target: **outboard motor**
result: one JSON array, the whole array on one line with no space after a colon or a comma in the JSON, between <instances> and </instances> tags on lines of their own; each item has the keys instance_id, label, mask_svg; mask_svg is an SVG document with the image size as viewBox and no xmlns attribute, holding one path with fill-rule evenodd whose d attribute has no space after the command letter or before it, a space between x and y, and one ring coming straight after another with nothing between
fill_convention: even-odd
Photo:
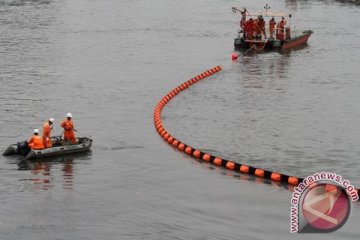
<instances>
[{"instance_id":1,"label":"outboard motor","mask_svg":"<svg viewBox=\"0 0 360 240\"><path fill-rule=\"evenodd\" d=\"M30 148L28 146L28 142L26 141L22 141L24 142L19 142L17 143L18 147L18 148L20 155L25 156L30 152Z\"/></svg>"}]
</instances>

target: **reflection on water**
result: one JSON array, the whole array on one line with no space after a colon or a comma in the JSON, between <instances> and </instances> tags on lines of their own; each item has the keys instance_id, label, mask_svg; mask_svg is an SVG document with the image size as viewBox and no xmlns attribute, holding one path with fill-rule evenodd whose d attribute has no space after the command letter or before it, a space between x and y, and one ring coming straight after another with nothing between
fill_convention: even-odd
<instances>
[{"instance_id":1,"label":"reflection on water","mask_svg":"<svg viewBox=\"0 0 360 240\"><path fill-rule=\"evenodd\" d=\"M233 64L233 67L239 77L239 82L245 89L264 88L276 90L283 90L286 86L283 85L287 83L278 79L287 79L289 75L289 71L291 58L291 52L279 54L280 53L270 53L258 54L258 56L247 56L240 58L237 62Z\"/></svg>"},{"instance_id":2,"label":"reflection on water","mask_svg":"<svg viewBox=\"0 0 360 240\"><path fill-rule=\"evenodd\" d=\"M66 158L59 158L51 160L46 161L40 160L42 161L31 161L25 160L21 161L18 165L19 170L30 170L32 175L31 179L23 179L23 181L29 181L33 183L33 189L38 189L47 190L50 188L54 187L56 182L62 182L64 189L73 190L73 183L74 177L73 173L74 165L73 158L68 157Z\"/></svg>"},{"instance_id":3,"label":"reflection on water","mask_svg":"<svg viewBox=\"0 0 360 240\"><path fill-rule=\"evenodd\" d=\"M278 51L274 52L262 51L261 52L255 51L248 52L244 55L239 57L237 61L233 61L234 65L237 65L240 72L237 73L241 74L246 74L250 77L258 79L262 79L259 77L275 78L279 78L281 79L289 77L288 73L293 55L296 55L298 51L302 51L310 46L306 44L292 49Z\"/></svg>"}]
</instances>

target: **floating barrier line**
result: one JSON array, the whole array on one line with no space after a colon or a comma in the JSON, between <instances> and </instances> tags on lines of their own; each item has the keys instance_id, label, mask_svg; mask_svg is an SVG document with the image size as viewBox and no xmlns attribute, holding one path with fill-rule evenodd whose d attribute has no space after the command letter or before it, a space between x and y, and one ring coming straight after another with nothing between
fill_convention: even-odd
<instances>
[{"instance_id":1,"label":"floating barrier line","mask_svg":"<svg viewBox=\"0 0 360 240\"><path fill-rule=\"evenodd\" d=\"M165 105L173 98L182 91L188 88L194 84L222 70L222 66L216 66L179 85L162 98L158 103L155 108L153 113L154 125L157 131L162 138L169 144L192 157L212 164L221 167L234 171L255 176L261 178L270 180L276 182L285 183L293 186L297 186L301 182L303 181L303 178L299 178L294 176L290 176L282 173L274 172L251 166L243 164L238 163L234 161L225 159L217 156L214 156L209 153L204 152L194 148L184 143L170 134L164 127L161 118L161 113ZM358 194L360 195L360 190L357 189Z\"/></svg>"}]
</instances>

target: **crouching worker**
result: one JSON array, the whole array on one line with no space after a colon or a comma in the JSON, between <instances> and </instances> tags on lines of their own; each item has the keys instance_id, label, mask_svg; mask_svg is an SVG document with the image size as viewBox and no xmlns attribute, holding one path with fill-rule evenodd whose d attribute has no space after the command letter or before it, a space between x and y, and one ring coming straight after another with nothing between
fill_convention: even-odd
<instances>
[{"instance_id":1,"label":"crouching worker","mask_svg":"<svg viewBox=\"0 0 360 240\"><path fill-rule=\"evenodd\" d=\"M43 144L42 139L39 135L39 130L37 129L35 129L33 133L35 134L30 138L29 142L28 140L28 145L30 149L39 150L44 149L44 145Z\"/></svg>"},{"instance_id":2,"label":"crouching worker","mask_svg":"<svg viewBox=\"0 0 360 240\"><path fill-rule=\"evenodd\" d=\"M44 123L43 126L43 143L45 148L51 148L52 146L51 135L51 131L53 127L53 124L55 120L54 118L49 118L49 120Z\"/></svg>"},{"instance_id":3,"label":"crouching worker","mask_svg":"<svg viewBox=\"0 0 360 240\"><path fill-rule=\"evenodd\" d=\"M74 144L76 144L76 139L74 125L72 119L72 115L71 113L67 113L66 118L61 124L61 126L64 130L64 139L65 141L69 141Z\"/></svg>"}]
</instances>

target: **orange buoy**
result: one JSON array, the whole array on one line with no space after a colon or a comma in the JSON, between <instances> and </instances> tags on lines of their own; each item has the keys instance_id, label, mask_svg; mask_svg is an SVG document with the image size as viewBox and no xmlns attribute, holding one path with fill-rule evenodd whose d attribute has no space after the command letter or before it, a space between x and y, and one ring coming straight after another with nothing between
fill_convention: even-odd
<instances>
[{"instance_id":1,"label":"orange buoy","mask_svg":"<svg viewBox=\"0 0 360 240\"><path fill-rule=\"evenodd\" d=\"M184 151L185 147L186 146L182 143L181 142L178 146L178 148L180 151Z\"/></svg>"},{"instance_id":2,"label":"orange buoy","mask_svg":"<svg viewBox=\"0 0 360 240\"><path fill-rule=\"evenodd\" d=\"M256 169L255 172L255 176L260 177L264 177L264 170L260 169Z\"/></svg>"},{"instance_id":3,"label":"orange buoy","mask_svg":"<svg viewBox=\"0 0 360 240\"><path fill-rule=\"evenodd\" d=\"M241 165L240 170L240 172L245 173L249 173L249 166L243 165Z\"/></svg>"},{"instance_id":4,"label":"orange buoy","mask_svg":"<svg viewBox=\"0 0 360 240\"><path fill-rule=\"evenodd\" d=\"M167 140L168 143L171 144L173 144L171 143L175 140L174 139L171 135Z\"/></svg>"},{"instance_id":5,"label":"orange buoy","mask_svg":"<svg viewBox=\"0 0 360 240\"><path fill-rule=\"evenodd\" d=\"M289 177L288 179L288 183L292 185L298 185L299 181L300 180L296 177Z\"/></svg>"},{"instance_id":6,"label":"orange buoy","mask_svg":"<svg viewBox=\"0 0 360 240\"><path fill-rule=\"evenodd\" d=\"M282 181L281 180L281 174L277 173L272 173L271 176L271 180L278 182Z\"/></svg>"},{"instance_id":7,"label":"orange buoy","mask_svg":"<svg viewBox=\"0 0 360 240\"><path fill-rule=\"evenodd\" d=\"M191 154L192 148L188 146L188 147L185 148L185 152L188 154Z\"/></svg>"},{"instance_id":8,"label":"orange buoy","mask_svg":"<svg viewBox=\"0 0 360 240\"><path fill-rule=\"evenodd\" d=\"M210 161L210 157L212 157L208 154L204 154L202 158L202 160L207 161L205 162L209 162Z\"/></svg>"},{"instance_id":9,"label":"orange buoy","mask_svg":"<svg viewBox=\"0 0 360 240\"><path fill-rule=\"evenodd\" d=\"M174 140L172 144L174 147L178 147L179 143L179 141L178 140Z\"/></svg>"},{"instance_id":10,"label":"orange buoy","mask_svg":"<svg viewBox=\"0 0 360 240\"><path fill-rule=\"evenodd\" d=\"M213 162L213 164L217 166L221 166L222 162L222 159L217 157L216 157Z\"/></svg>"},{"instance_id":11,"label":"orange buoy","mask_svg":"<svg viewBox=\"0 0 360 240\"><path fill-rule=\"evenodd\" d=\"M232 56L231 57L233 61L238 59L238 55L236 53L232 53Z\"/></svg>"},{"instance_id":12,"label":"orange buoy","mask_svg":"<svg viewBox=\"0 0 360 240\"><path fill-rule=\"evenodd\" d=\"M235 163L231 161L228 161L226 164L226 168L230 170L234 170L235 168Z\"/></svg>"},{"instance_id":13,"label":"orange buoy","mask_svg":"<svg viewBox=\"0 0 360 240\"><path fill-rule=\"evenodd\" d=\"M200 158L200 151L198 150L194 150L193 155L194 157L199 158Z\"/></svg>"}]
</instances>

